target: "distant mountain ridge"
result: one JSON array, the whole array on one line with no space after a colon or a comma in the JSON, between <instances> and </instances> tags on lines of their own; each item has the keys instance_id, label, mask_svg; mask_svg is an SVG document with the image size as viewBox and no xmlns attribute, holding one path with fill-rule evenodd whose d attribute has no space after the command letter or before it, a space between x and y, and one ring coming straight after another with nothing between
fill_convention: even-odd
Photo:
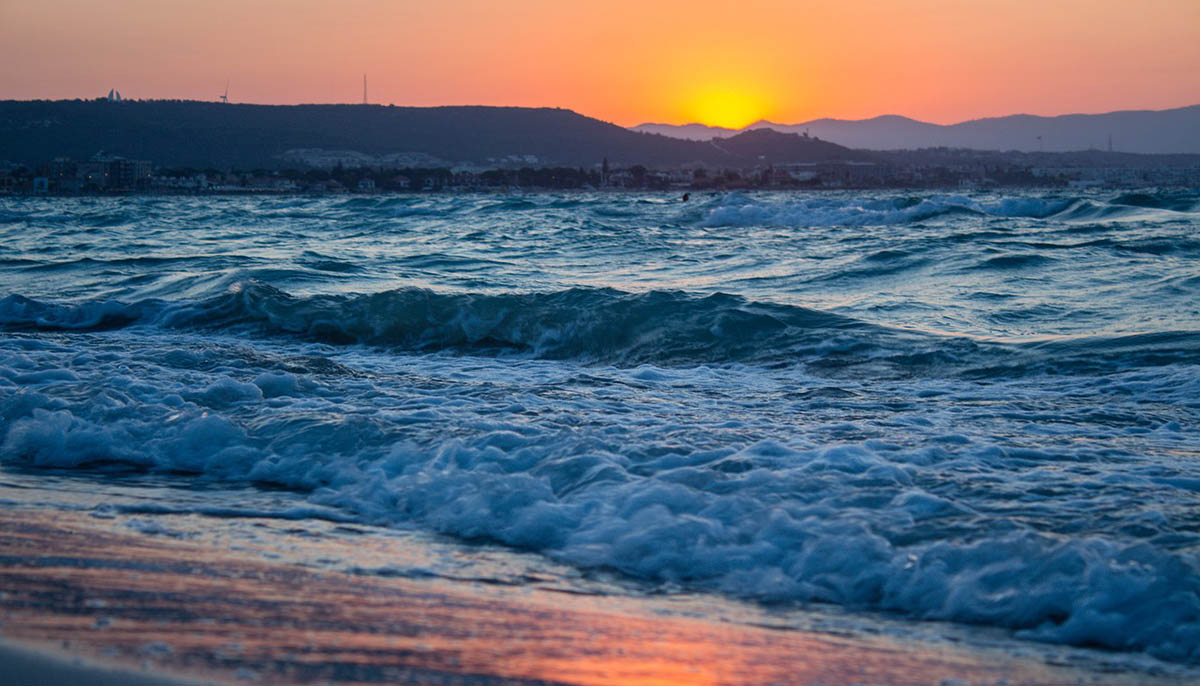
<instances>
[{"instance_id":1,"label":"distant mountain ridge","mask_svg":"<svg viewBox=\"0 0 1200 686\"><path fill-rule=\"evenodd\" d=\"M0 101L0 159L36 166L62 156L84 161L99 152L147 160L159 165L250 169L295 166L297 157L341 156L349 160L419 159L493 166L560 166L593 168L607 158L614 165L674 166L693 162L718 167L741 167L767 161L807 162L863 159L864 153L797 135L772 134L776 144L764 147L762 137L746 133L716 144L636 132L564 109L466 106L428 107L396 107L372 105L248 105L190 101Z\"/></svg>"},{"instance_id":2,"label":"distant mountain ridge","mask_svg":"<svg viewBox=\"0 0 1200 686\"><path fill-rule=\"evenodd\" d=\"M760 121L739 130L693 124L679 126L651 123L635 126L631 130L693 140L707 140L714 137L726 137L746 131L767 128L786 133L803 133L851 148L873 150L892 150L943 147L995 150L1066 152L1108 148L1110 135L1115 151L1151 154L1200 153L1200 104L1176 109L1119 111L1101 114L1075 114L1055 116L1016 115L978 119L951 125L938 125L896 115L885 115L864 120L818 119L791 125Z\"/></svg>"}]
</instances>

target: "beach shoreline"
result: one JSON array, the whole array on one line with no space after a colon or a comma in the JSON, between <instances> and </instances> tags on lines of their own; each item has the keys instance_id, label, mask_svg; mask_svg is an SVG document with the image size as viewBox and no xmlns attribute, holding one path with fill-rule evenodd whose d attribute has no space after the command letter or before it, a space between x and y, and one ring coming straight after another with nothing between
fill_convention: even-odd
<instances>
[{"instance_id":1,"label":"beach shoreline","mask_svg":"<svg viewBox=\"0 0 1200 686\"><path fill-rule=\"evenodd\" d=\"M1177 684L1185 678L1045 664L1038 660L962 646L907 641L891 637L845 636L643 611L630 599L498 588L471 583L353 575L251 556L190 541L126 533L113 521L84 513L30 507L0 511L0 637L10 647L0 653L0 663L15 674L45 676L39 683L102 683L122 668L130 683L259 683L660 684L1080 684ZM44 646L49 652L32 653L20 645Z\"/></svg>"}]
</instances>

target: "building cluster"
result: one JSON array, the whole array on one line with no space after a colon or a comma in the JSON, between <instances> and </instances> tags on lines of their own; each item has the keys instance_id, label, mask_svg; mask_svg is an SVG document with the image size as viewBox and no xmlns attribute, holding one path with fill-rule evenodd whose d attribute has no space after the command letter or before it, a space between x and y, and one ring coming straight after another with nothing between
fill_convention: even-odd
<instances>
[{"instance_id":1,"label":"building cluster","mask_svg":"<svg viewBox=\"0 0 1200 686\"><path fill-rule=\"evenodd\" d=\"M761 164L743 168L718 168L695 162L668 169L651 169L641 165L611 165L605 159L588 169L529 165L523 158L501 161L494 169L470 165L440 166L426 156L395 155L390 164L353 164L362 160L301 150L308 159L334 163L292 169L251 171L154 167L150 162L100 153L83 162L60 157L35 169L0 162L0 194L207 193L312 193L461 192L527 189L731 190L747 189L930 188L982 189L1004 187L1095 187L1200 186L1200 155L1189 161L1147 159L1120 165L1100 165L1096 161L1062 156L1038 160L1016 154L936 149L880 154L880 161L840 161Z\"/></svg>"},{"instance_id":2,"label":"building cluster","mask_svg":"<svg viewBox=\"0 0 1200 686\"><path fill-rule=\"evenodd\" d=\"M35 193L71 194L146 191L150 190L153 177L153 168L149 161L127 159L117 156L99 153L86 161L77 161L67 158L57 158L28 178L29 190ZM15 185L11 169L9 171L10 185ZM4 179L5 171L0 168L0 179ZM0 180L0 190L5 185Z\"/></svg>"}]
</instances>

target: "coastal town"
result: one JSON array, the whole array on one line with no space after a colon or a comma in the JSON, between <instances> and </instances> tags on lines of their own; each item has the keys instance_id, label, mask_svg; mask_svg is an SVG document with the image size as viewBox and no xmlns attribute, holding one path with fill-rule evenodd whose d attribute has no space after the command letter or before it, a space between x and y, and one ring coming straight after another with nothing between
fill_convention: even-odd
<instances>
[{"instance_id":1,"label":"coastal town","mask_svg":"<svg viewBox=\"0 0 1200 686\"><path fill-rule=\"evenodd\" d=\"M1096 151L1073 153L1010 153L943 148L873 153L879 161L854 160L763 164L740 168L717 167L700 162L659 169L599 161L590 168L550 166L533 155L514 155L485 164L450 164L419 154L380 160L352 151L300 150L287 157L290 166L250 169L177 167L101 152L83 161L62 157L32 166L0 160L0 195L174 194L227 194L488 192L518 190L638 190L661 191L716 190L918 188L971 190L1007 187L1089 188L1182 187L1200 185L1200 155L1118 155Z\"/></svg>"}]
</instances>

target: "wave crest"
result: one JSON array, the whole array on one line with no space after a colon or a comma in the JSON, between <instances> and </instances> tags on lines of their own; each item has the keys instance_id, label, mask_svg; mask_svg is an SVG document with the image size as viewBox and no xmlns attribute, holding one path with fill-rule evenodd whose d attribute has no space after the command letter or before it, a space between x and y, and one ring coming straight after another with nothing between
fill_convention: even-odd
<instances>
[{"instance_id":1,"label":"wave crest","mask_svg":"<svg viewBox=\"0 0 1200 686\"><path fill-rule=\"evenodd\" d=\"M708 209L699 225L708 227L765 226L876 226L912 224L955 215L973 215L981 217L1098 221L1131 216L1143 216L1147 211L1200 212L1200 198L1193 194L1139 194L1120 195L1107 201L1096 198L1076 196L1054 197L1010 197L982 200L960 195L936 195L928 197L899 197L864 201L856 197L810 195L788 200L766 199L737 194L724 196Z\"/></svg>"},{"instance_id":2,"label":"wave crest","mask_svg":"<svg viewBox=\"0 0 1200 686\"><path fill-rule=\"evenodd\" d=\"M367 295L295 297L259 282L238 285L228 293L193 303L96 301L79 304L46 303L16 295L0 300L0 326L9 330L104 330L140 325L233 332L294 335L330 344L359 344L415 351L492 352L524 353L543 358L616 363L746 361L787 352L827 347L839 331L867 331L878 327L820 310L755 302L720 292L703 298L669 290L633 294L607 289L572 289L549 293L511 294L445 294L419 289L402 289Z\"/></svg>"},{"instance_id":3,"label":"wave crest","mask_svg":"<svg viewBox=\"0 0 1200 686\"><path fill-rule=\"evenodd\" d=\"M13 294L0 300L0 331L107 331L135 326L204 331L227 335L295 337L332 345L363 345L405 352L517 356L630 366L647 363L667 366L723 363L804 364L829 376L850 373L880 376L961 375L973 378L1010 378L1040 373L1094 373L1131 367L1186 363L1200 354L1200 337L1193 331L1170 331L1151 334L1122 334L1013 343L892 328L820 310L751 300L723 293L702 296L676 291L625 292L612 289L575 288L556 292L502 294L442 293L412 288L362 295L324 295L297 297L259 282L242 282L223 294L202 300L178 302L151 299L128 303L106 300L71 303L44 302ZM1021 266L1003 262L990 266L997 269Z\"/></svg>"}]
</instances>

